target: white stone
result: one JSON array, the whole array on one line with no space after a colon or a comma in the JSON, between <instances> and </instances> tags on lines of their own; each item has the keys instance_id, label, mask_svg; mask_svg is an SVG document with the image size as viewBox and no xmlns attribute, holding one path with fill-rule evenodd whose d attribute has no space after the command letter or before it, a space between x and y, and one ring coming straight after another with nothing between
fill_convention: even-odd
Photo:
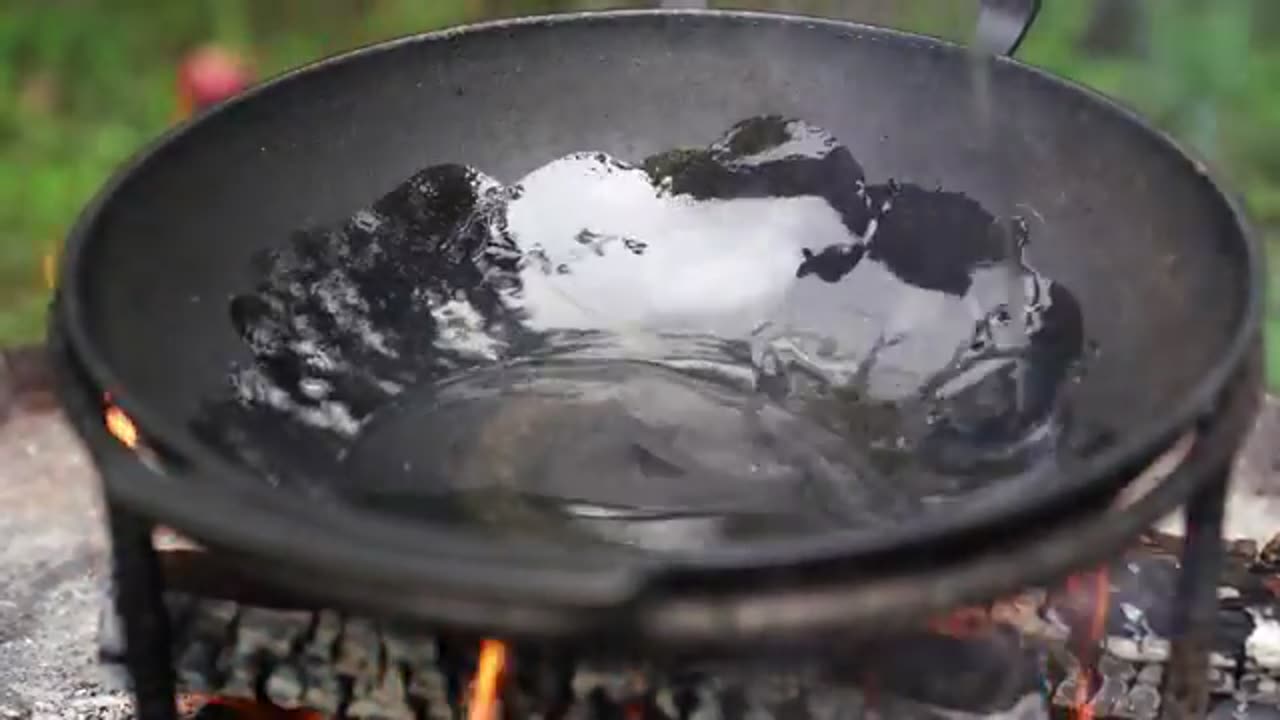
<instances>
[{"instance_id":1,"label":"white stone","mask_svg":"<svg viewBox=\"0 0 1280 720\"><path fill-rule=\"evenodd\" d=\"M1140 662L1146 659L1142 656L1138 642L1129 638L1111 637L1107 637L1105 644L1106 650L1111 654L1120 659L1132 662Z\"/></svg>"},{"instance_id":2,"label":"white stone","mask_svg":"<svg viewBox=\"0 0 1280 720\"><path fill-rule=\"evenodd\" d=\"M1280 670L1280 624L1275 619L1262 617L1255 615L1255 626L1253 631L1246 640L1245 649L1247 656L1260 667L1270 671Z\"/></svg>"},{"instance_id":3,"label":"white stone","mask_svg":"<svg viewBox=\"0 0 1280 720\"><path fill-rule=\"evenodd\" d=\"M1145 636L1140 643L1140 652L1144 661L1151 662L1164 662L1168 660L1170 653L1170 643L1167 639L1155 636Z\"/></svg>"}]
</instances>

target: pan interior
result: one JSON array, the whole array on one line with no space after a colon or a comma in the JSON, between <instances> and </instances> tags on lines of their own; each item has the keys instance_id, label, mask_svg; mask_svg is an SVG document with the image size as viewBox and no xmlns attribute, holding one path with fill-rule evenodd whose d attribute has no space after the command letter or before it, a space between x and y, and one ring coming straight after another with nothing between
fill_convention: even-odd
<instances>
[{"instance_id":1,"label":"pan interior","mask_svg":"<svg viewBox=\"0 0 1280 720\"><path fill-rule=\"evenodd\" d=\"M73 241L64 295L86 363L127 407L147 410L144 429L179 447L205 442L251 471L184 478L214 485L231 501L256 501L262 483L279 486L281 504L322 502L358 521L408 527L406 545L420 545L415 523L670 551L858 526L873 540L888 523L918 529L1000 498L1034 495L1071 472L1075 459L1172 419L1211 375L1241 329L1252 293L1248 246L1229 204L1181 153L1115 107L1027 68L999 60L988 67L986 115L974 112L975 72L964 49L851 24L750 15L629 13L524 21L389 43L297 73L218 110L160 145L116 184ZM679 526L687 539L660 544L647 529ZM1029 316L1000 309L1018 285ZM498 472L501 459L516 457L518 474ZM190 503L176 482L165 503Z\"/></svg>"},{"instance_id":2,"label":"pan interior","mask_svg":"<svg viewBox=\"0 0 1280 720\"><path fill-rule=\"evenodd\" d=\"M239 457L263 459L262 471L291 482L313 482L317 472L336 479L327 489L343 500L408 519L575 542L591 539L654 550L689 549L756 538L892 525L966 497L994 482L1051 477L1073 435L1058 408L1065 388L1083 370L1083 320L1071 291L1035 270L1022 255L1031 230L1023 217L997 218L963 193L869 179L851 151L826 130L804 120L773 115L742 119L705 148L673 148L633 163L597 151L566 154L507 186L466 165L432 165L337 225L304 230L260 258L257 285L235 296L227 310L254 358L233 372L234 396L211 404L202 423L205 435ZM303 444L326 448L330 457L300 474L291 459Z\"/></svg>"}]
</instances>

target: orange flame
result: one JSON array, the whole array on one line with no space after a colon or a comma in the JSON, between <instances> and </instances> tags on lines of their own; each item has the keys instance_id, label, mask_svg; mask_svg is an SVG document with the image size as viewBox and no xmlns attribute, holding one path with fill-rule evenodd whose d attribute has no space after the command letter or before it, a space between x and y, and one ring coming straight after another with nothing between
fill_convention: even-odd
<instances>
[{"instance_id":1,"label":"orange flame","mask_svg":"<svg viewBox=\"0 0 1280 720\"><path fill-rule=\"evenodd\" d=\"M114 405L108 405L104 412L104 421L107 429L114 437L127 447L131 449L137 449L140 441L140 435L133 421L118 407Z\"/></svg>"},{"instance_id":2,"label":"orange flame","mask_svg":"<svg viewBox=\"0 0 1280 720\"><path fill-rule=\"evenodd\" d=\"M1109 577L1106 566L1095 572L1070 577L1067 581L1067 589L1070 594L1078 597L1077 593L1082 593L1086 596L1092 596L1092 611L1089 624L1087 639L1091 649L1101 642L1105 632L1110 600ZM1078 672L1076 696L1071 709L1071 717L1075 720L1094 720L1095 714L1091 699L1091 659L1086 656L1081 658L1081 662ZM1092 588L1085 584L1090 580L1092 581Z\"/></svg>"},{"instance_id":3,"label":"orange flame","mask_svg":"<svg viewBox=\"0 0 1280 720\"><path fill-rule=\"evenodd\" d=\"M482 641L478 665L472 688L468 716L468 720L497 720L497 716L501 679L507 663L507 646L499 640L486 639Z\"/></svg>"}]
</instances>

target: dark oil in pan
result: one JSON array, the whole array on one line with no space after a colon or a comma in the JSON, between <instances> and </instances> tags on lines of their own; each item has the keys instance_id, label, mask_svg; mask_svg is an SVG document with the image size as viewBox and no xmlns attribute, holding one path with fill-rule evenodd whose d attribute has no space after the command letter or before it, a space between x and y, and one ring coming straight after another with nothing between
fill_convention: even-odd
<instances>
[{"instance_id":1,"label":"dark oil in pan","mask_svg":"<svg viewBox=\"0 0 1280 720\"><path fill-rule=\"evenodd\" d=\"M868 180L850 151L821 129L799 120L759 116L739 123L705 149L675 150L632 163L592 151L561 157L507 186L459 164L427 168L339 227L305 231L262 262L260 285L233 300L231 315L255 360L233 372L234 402L216 405L204 425L282 484L326 481L322 495L400 516L517 536L616 543L656 551L677 551L745 539L897 524L979 496L986 487L1048 479L1056 468L1064 429L1061 389L1077 370L1084 342L1080 308L1068 290L1032 268L1022 255L1029 228L1017 219L998 219L962 193ZM243 431L269 417L295 430Z\"/></svg>"}]
</instances>

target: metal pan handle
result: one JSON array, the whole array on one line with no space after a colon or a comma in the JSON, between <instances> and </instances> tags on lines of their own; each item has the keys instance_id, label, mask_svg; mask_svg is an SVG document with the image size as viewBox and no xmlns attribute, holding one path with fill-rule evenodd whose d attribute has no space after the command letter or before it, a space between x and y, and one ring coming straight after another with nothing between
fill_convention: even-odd
<instances>
[{"instance_id":1,"label":"metal pan handle","mask_svg":"<svg viewBox=\"0 0 1280 720\"><path fill-rule=\"evenodd\" d=\"M974 41L975 46L992 54L1011 56L1015 53L1028 32L1040 9L1041 0L981 0Z\"/></svg>"}]
</instances>

